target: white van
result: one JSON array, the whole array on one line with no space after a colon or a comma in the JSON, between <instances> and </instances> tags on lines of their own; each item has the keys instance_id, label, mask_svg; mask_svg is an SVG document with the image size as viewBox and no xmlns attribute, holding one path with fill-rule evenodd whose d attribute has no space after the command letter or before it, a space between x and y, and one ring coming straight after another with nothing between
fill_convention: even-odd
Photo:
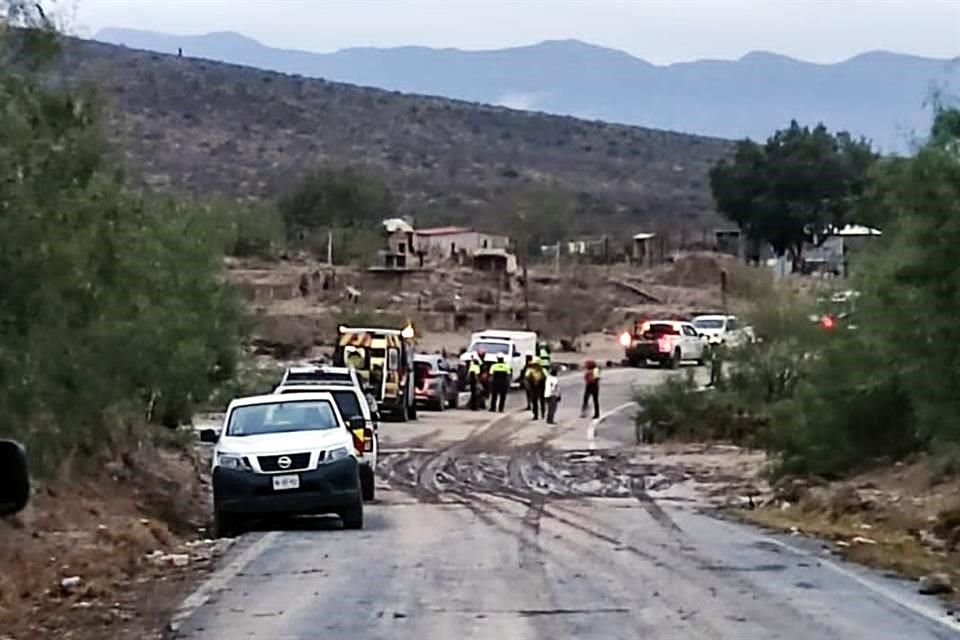
<instances>
[{"instance_id":1,"label":"white van","mask_svg":"<svg viewBox=\"0 0 960 640\"><path fill-rule=\"evenodd\" d=\"M484 352L484 360L486 364L495 362L500 355L504 355L506 361L511 365L514 378L518 381L525 362L525 355L537 353L538 336L536 332L530 331L490 330L472 333L469 349L460 356L460 369L463 373L461 380L465 379L465 371L471 359L479 352Z\"/></svg>"}]
</instances>

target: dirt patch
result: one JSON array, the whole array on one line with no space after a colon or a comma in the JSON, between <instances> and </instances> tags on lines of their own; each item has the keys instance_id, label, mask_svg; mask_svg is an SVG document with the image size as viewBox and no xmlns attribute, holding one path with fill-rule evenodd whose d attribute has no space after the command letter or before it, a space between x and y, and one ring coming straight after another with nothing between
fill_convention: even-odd
<instances>
[{"instance_id":1,"label":"dirt patch","mask_svg":"<svg viewBox=\"0 0 960 640\"><path fill-rule=\"evenodd\" d=\"M952 599L959 602L960 578L960 480L933 482L926 459L908 464L900 464L875 470L841 482L827 483L816 480L792 478L784 480L774 486L772 493L753 502L759 508L738 510L737 515L746 521L781 530L812 535L828 541L836 553L857 562L917 580L939 574L947 576L953 587ZM739 506L751 506L742 496L738 501Z\"/></svg>"},{"instance_id":2,"label":"dirt patch","mask_svg":"<svg viewBox=\"0 0 960 640\"><path fill-rule=\"evenodd\" d=\"M199 572L226 548L225 544L203 539L210 512L202 462L191 452L165 446L143 445L92 475L49 481L38 487L30 506L20 516L0 522L0 627L4 638L40 640L46 638L93 640L157 637L168 616Z\"/></svg>"},{"instance_id":3,"label":"dirt patch","mask_svg":"<svg viewBox=\"0 0 960 640\"><path fill-rule=\"evenodd\" d=\"M662 285L685 287L696 287L719 286L722 272L726 270L729 274L738 262L735 257L722 254L706 252L696 252L683 255L672 263L663 265L652 270L646 279L650 282Z\"/></svg>"}]
</instances>

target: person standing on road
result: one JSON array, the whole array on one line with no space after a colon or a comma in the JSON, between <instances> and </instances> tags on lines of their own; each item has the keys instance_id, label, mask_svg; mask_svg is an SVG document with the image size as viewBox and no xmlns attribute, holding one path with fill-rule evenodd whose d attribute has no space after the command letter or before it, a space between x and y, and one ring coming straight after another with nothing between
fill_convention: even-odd
<instances>
[{"instance_id":1,"label":"person standing on road","mask_svg":"<svg viewBox=\"0 0 960 640\"><path fill-rule=\"evenodd\" d=\"M551 356L549 348L546 343L541 343L538 350L538 354L537 354L544 372L547 372L551 370Z\"/></svg>"},{"instance_id":2,"label":"person standing on road","mask_svg":"<svg viewBox=\"0 0 960 640\"><path fill-rule=\"evenodd\" d=\"M491 379L491 391L490 412L497 411L501 413L504 411L506 396L509 388L511 377L511 367L505 361L505 356L501 354L497 356L497 361L490 367Z\"/></svg>"},{"instance_id":3,"label":"person standing on road","mask_svg":"<svg viewBox=\"0 0 960 640\"><path fill-rule=\"evenodd\" d=\"M530 402L534 420L538 420L541 414L545 409L544 389L545 383L544 379L545 375L538 359L534 356L528 369L525 379L527 385L530 392Z\"/></svg>"},{"instance_id":4,"label":"person standing on road","mask_svg":"<svg viewBox=\"0 0 960 640\"><path fill-rule=\"evenodd\" d=\"M586 361L586 370L584 375L585 385L580 418L586 417L587 413L588 403L592 397L594 408L594 419L600 418L599 397L600 369L593 360Z\"/></svg>"},{"instance_id":5,"label":"person standing on road","mask_svg":"<svg viewBox=\"0 0 960 640\"><path fill-rule=\"evenodd\" d=\"M522 369L520 373L520 381L525 393L526 405L524 410L527 411L531 410L531 390L527 382L526 375L530 366L533 357L532 353L529 352L525 354L525 361Z\"/></svg>"},{"instance_id":6,"label":"person standing on road","mask_svg":"<svg viewBox=\"0 0 960 640\"><path fill-rule=\"evenodd\" d=\"M480 360L474 356L470 361L467 372L467 376L470 394L469 406L470 410L475 411L479 409L479 379L481 372Z\"/></svg>"},{"instance_id":7,"label":"person standing on road","mask_svg":"<svg viewBox=\"0 0 960 640\"><path fill-rule=\"evenodd\" d=\"M546 421L549 426L555 424L555 417L558 404L561 399L561 394L558 375L558 368L554 366L549 371L545 379L545 390L544 394L546 401Z\"/></svg>"},{"instance_id":8,"label":"person standing on road","mask_svg":"<svg viewBox=\"0 0 960 640\"><path fill-rule=\"evenodd\" d=\"M721 381L722 375L725 345L721 344L716 344L709 348L710 374L710 380L707 387L716 387Z\"/></svg>"}]
</instances>

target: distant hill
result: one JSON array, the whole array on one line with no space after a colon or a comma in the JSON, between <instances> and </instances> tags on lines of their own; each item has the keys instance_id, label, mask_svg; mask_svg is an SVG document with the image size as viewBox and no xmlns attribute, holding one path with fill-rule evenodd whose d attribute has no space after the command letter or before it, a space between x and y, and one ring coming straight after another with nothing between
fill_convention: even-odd
<instances>
[{"instance_id":1,"label":"distant hill","mask_svg":"<svg viewBox=\"0 0 960 640\"><path fill-rule=\"evenodd\" d=\"M764 138L794 118L807 125L822 121L832 129L844 129L869 138L886 151L908 150L912 134L924 135L932 117L924 104L937 89L960 96L960 59L938 60L879 51L866 53L836 64L813 64L766 52L751 53L735 61L704 60L659 67L620 51L571 40L549 41L530 46L488 51L470 51L416 47L347 49L327 54L271 48L244 36L227 32L196 36L182 36L123 29L104 29L95 36L97 40L146 50L174 53L181 47L185 55L373 87L438 96L724 138Z\"/></svg>"},{"instance_id":2,"label":"distant hill","mask_svg":"<svg viewBox=\"0 0 960 640\"><path fill-rule=\"evenodd\" d=\"M66 39L62 58L50 72L53 80L98 85L111 113L106 128L130 177L152 186L200 194L221 193L237 196L274 197L317 164L361 167L386 179L397 195L400 213L415 215L418 223L463 223L503 229L511 195L544 188L561 191L575 206L583 230L615 229L620 232L721 224L709 193L707 172L714 162L732 149L729 141L414 95L365 88L215 62L158 54L82 40Z\"/></svg>"}]
</instances>

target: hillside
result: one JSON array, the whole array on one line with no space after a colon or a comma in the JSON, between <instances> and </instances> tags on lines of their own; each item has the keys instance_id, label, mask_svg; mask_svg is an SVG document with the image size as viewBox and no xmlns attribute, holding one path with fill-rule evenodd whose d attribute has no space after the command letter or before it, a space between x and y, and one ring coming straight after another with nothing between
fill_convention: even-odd
<instances>
[{"instance_id":1,"label":"hillside","mask_svg":"<svg viewBox=\"0 0 960 640\"><path fill-rule=\"evenodd\" d=\"M707 185L707 169L731 147L728 141L576 119L365 88L206 61L156 54L88 41L67 40L64 55L53 72L56 79L98 85L112 113L107 128L132 177L150 185L201 194L274 196L318 163L362 166L383 176L400 196L400 213L416 215L418 222L471 222L482 226L499 227L512 195L547 185L567 191L586 227L615 224L644 229L718 223Z\"/></svg>"},{"instance_id":2,"label":"hillside","mask_svg":"<svg viewBox=\"0 0 960 640\"><path fill-rule=\"evenodd\" d=\"M946 96L960 94L960 65L956 61L933 59L880 51L869 52L835 64L814 64L767 52L753 52L737 60L703 60L659 66L619 51L574 40L550 41L528 46L486 51L470 51L416 47L346 49L325 54L277 49L232 32L185 36L120 29L104 29L96 35L97 40L171 54L181 47L186 55L393 90L398 90L732 139L747 137L762 139L794 118L810 125L822 120L830 129L844 129L869 138L888 152L909 150L913 132L926 133L932 115L924 103L939 88Z\"/></svg>"}]
</instances>

